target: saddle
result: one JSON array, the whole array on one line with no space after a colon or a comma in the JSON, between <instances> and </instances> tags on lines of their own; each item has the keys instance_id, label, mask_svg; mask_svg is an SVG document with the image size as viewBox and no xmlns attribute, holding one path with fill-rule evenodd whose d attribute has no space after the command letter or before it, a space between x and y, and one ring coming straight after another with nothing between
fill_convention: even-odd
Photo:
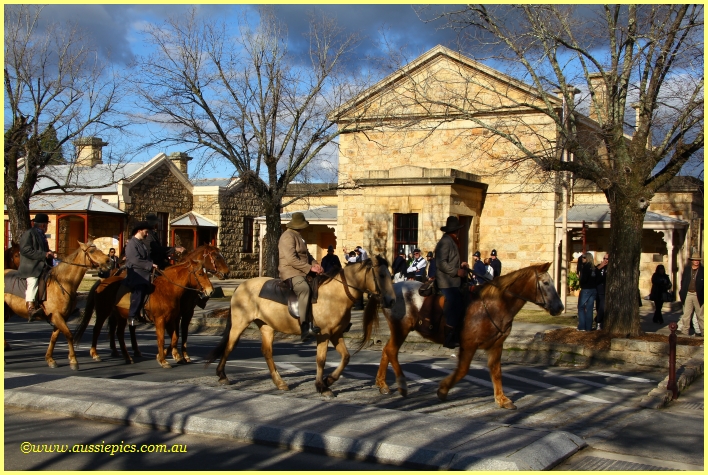
<instances>
[{"instance_id":1,"label":"saddle","mask_svg":"<svg viewBox=\"0 0 708 475\"><path fill-rule=\"evenodd\" d=\"M258 296L264 299L273 301L287 306L290 314L293 318L300 319L297 296L292 288L292 284L290 278L284 281L279 279L272 279L265 282ZM318 290L321 279L308 275L306 279L311 288L310 299L310 304L317 303Z\"/></svg>"},{"instance_id":2,"label":"saddle","mask_svg":"<svg viewBox=\"0 0 708 475\"><path fill-rule=\"evenodd\" d=\"M25 299L27 286L26 278L19 277L19 271L15 270L5 272L4 277L4 293L13 295ZM39 279L38 285L38 289L35 301L40 303L46 301L46 289L47 281L51 268L45 267Z\"/></svg>"},{"instance_id":3,"label":"saddle","mask_svg":"<svg viewBox=\"0 0 708 475\"><path fill-rule=\"evenodd\" d=\"M443 311L445 299L443 295L434 294L425 297L422 305L417 315L415 315L415 322L414 329L420 333L423 337L432 337L439 334L440 325L444 320L444 313Z\"/></svg>"}]
</instances>

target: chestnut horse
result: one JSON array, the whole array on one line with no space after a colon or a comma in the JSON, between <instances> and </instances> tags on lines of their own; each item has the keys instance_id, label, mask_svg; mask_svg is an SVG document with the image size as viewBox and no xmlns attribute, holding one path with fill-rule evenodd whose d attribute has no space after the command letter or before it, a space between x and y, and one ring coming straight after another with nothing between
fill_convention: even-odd
<instances>
[{"instance_id":1,"label":"chestnut horse","mask_svg":"<svg viewBox=\"0 0 708 475\"><path fill-rule=\"evenodd\" d=\"M11 246L4 250L4 270L15 270L19 269L20 259L20 250L19 245L15 241L11 241Z\"/></svg>"},{"instance_id":2,"label":"chestnut horse","mask_svg":"<svg viewBox=\"0 0 708 475\"><path fill-rule=\"evenodd\" d=\"M396 302L387 260L380 256L347 266L332 275L321 277L317 303L312 304L313 323L322 330L317 336L317 351L316 355L317 371L315 385L318 392L326 396L334 396L328 387L338 380L349 360L349 353L344 342L343 334L350 324L352 304L365 292L372 293L364 313L376 315L379 301L388 309ZM272 355L272 345L275 331L290 334L300 334L299 320L291 316L286 305L260 298L259 294L264 284L270 278L260 277L248 280L238 287L231 298L230 318L221 341L208 357L206 365L220 358L216 371L220 384L230 384L224 370L227 359L243 332L251 322L255 322L261 333L261 350L265 358L274 384L281 390L289 390L288 386L281 378L275 366ZM328 342L332 343L341 356L340 365L323 381L323 373L326 361Z\"/></svg>"},{"instance_id":3,"label":"chestnut horse","mask_svg":"<svg viewBox=\"0 0 708 475\"><path fill-rule=\"evenodd\" d=\"M485 350L488 357L488 366L494 389L494 399L501 408L512 409L517 408L503 392L501 378L501 355L504 342L511 330L513 319L526 302L535 303L553 315L559 315L564 308L548 272L551 262L524 268L499 277L472 291L462 324L457 369L440 382L437 396L444 402L450 389L467 374L473 357L478 348ZM379 368L376 378L376 385L384 395L390 392L385 380L389 361L394 371L399 392L404 396L408 395L406 381L397 358L400 347L417 322L426 317L421 311L424 298L417 293L421 283L413 281L394 283L397 304L394 308L384 311L390 330L390 338L383 350ZM442 344L444 340L444 319L438 326L437 333L423 336L433 342ZM369 340L374 316L369 320L365 314L364 323L365 332L360 348ZM439 299L440 309L444 302L444 297L435 295L427 298Z\"/></svg>"},{"instance_id":4,"label":"chestnut horse","mask_svg":"<svg viewBox=\"0 0 708 475\"><path fill-rule=\"evenodd\" d=\"M147 315L154 323L157 339L157 361L164 368L171 368L170 364L165 359L164 337L166 329L170 335L172 348L177 345L176 327L179 316L180 300L185 292L195 288L204 297L210 296L214 289L200 261L187 261L167 268L153 282L154 289L150 294L144 307ZM81 320L75 332L75 339L79 341L88 325L95 307L96 317L90 354L94 360L101 361L96 349L99 334L103 324L108 316L112 313L119 315L117 332L120 348L126 363L133 363L125 345L124 336L130 304L130 292L119 291L124 279L123 275L104 279L105 289L99 293L90 294Z\"/></svg>"},{"instance_id":5,"label":"chestnut horse","mask_svg":"<svg viewBox=\"0 0 708 475\"><path fill-rule=\"evenodd\" d=\"M182 296L179 307L180 315L180 323L176 326L177 336L179 340L181 330L181 346L172 346L172 357L176 362L183 361L187 363L191 362L187 349L188 329L194 314L195 307L205 305L208 298L200 298L196 290L186 290ZM228 264L218 248L209 244L205 244L186 254L181 256L176 263L192 260L200 262L208 273L216 274L218 278L223 280L229 271ZM111 356L118 356L115 341L115 337L117 325L117 318L112 314L108 317L110 341ZM129 326L129 330L133 355L137 357L141 356L137 341L134 326ZM101 282L96 282L90 293L95 292Z\"/></svg>"},{"instance_id":6,"label":"chestnut horse","mask_svg":"<svg viewBox=\"0 0 708 475\"><path fill-rule=\"evenodd\" d=\"M106 271L111 268L110 258L90 242L86 244L79 242L79 248L51 270L47 281L46 300L42 305L49 321L54 327L45 359L50 368L56 368L57 364L52 356L57 338L60 332L66 337L69 351L69 358L71 369L78 370L78 363L76 359L72 335L68 328L65 320L74 310L76 306L76 292L88 268ZM28 318L25 299L5 292L4 296L6 321L13 312L23 318ZM18 271L6 270L5 275Z\"/></svg>"}]
</instances>

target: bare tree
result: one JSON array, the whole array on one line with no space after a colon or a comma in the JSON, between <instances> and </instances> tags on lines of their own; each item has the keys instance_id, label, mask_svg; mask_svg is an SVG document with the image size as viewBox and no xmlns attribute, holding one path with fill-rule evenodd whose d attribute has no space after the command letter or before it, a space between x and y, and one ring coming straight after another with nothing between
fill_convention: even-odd
<instances>
[{"instance_id":1,"label":"bare tree","mask_svg":"<svg viewBox=\"0 0 708 475\"><path fill-rule=\"evenodd\" d=\"M6 121L4 151L4 197L13 237L18 236L30 226L29 202L31 196L54 190L70 191L72 183L77 183L78 177L71 167L63 171L63 176L53 176L54 166L64 161L63 152L74 139L112 129L120 129L121 124L109 122L116 111L120 87L115 77L107 72L80 32L70 25L49 25L45 30L39 28L42 6L6 5L4 23L4 73ZM53 184L40 190L35 187L42 178L48 178Z\"/></svg>"},{"instance_id":2,"label":"bare tree","mask_svg":"<svg viewBox=\"0 0 708 475\"><path fill-rule=\"evenodd\" d=\"M149 120L161 125L163 131L154 143L186 144L205 153L205 159L224 159L231 163L242 180L246 181L261 199L265 210L267 230L264 246L266 275L277 276L278 256L277 245L281 232L280 214L287 188L326 147L334 145L341 131L360 127L355 119L338 127L327 114L362 89L349 77L347 60L359 41L357 35L343 33L332 20L315 14L311 16L307 51L299 56L289 51L287 33L269 8L260 8L256 27L243 17L235 34L224 24L198 18L196 10L183 17L147 27L147 35L155 53L140 60L140 75L136 77L135 84Z\"/></svg>"},{"instance_id":3,"label":"bare tree","mask_svg":"<svg viewBox=\"0 0 708 475\"><path fill-rule=\"evenodd\" d=\"M509 75L521 83L492 81L488 75L471 84L462 70L435 73L441 77L412 80L408 96L438 123L465 119L484 132L468 139L490 151L488 163L507 172L524 173L536 183L567 184L567 178L594 185L605 194L611 210L610 266L608 271L606 328L613 333L637 335L640 331L637 293L643 223L646 211L655 193L680 171L690 158L703 151L703 7L699 5L513 6L469 5L449 11L418 10L427 21L444 18L447 27L458 31L462 49L478 59L493 61L494 68L508 66ZM443 85L433 88L429 79L441 81ZM590 95L575 97L584 91Z\"/></svg>"}]
</instances>

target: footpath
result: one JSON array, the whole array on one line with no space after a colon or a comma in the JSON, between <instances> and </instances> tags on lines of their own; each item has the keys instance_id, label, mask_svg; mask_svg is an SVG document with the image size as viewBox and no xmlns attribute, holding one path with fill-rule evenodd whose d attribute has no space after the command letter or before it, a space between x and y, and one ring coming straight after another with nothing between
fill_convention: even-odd
<instances>
[{"instance_id":1,"label":"footpath","mask_svg":"<svg viewBox=\"0 0 708 475\"><path fill-rule=\"evenodd\" d=\"M452 419L433 415L338 403L331 400L316 400L288 398L242 390L226 391L215 388L174 385L150 382L106 379L97 384L94 378L14 373L5 372L5 406L51 412L108 422L140 425L162 430L237 439L244 442L275 445L289 449L396 465L413 469L494 470L547 470L557 466L588 445L587 441L566 431L534 429L506 424L482 423L467 419ZM583 357L582 350L544 348L538 334L558 326L518 323L507 341L506 360L513 361L525 354L572 353ZM196 313L192 326L194 331L223 332L229 299L212 299L204 310ZM678 372L681 392L703 373L703 346L695 354L685 354ZM412 338L405 350L434 355L449 350ZM664 382L653 396L647 395L646 407L662 407L668 400ZM381 324L372 344L386 343L388 329L381 316ZM361 311L354 311L351 338L360 337ZM585 354L584 364L606 364L608 360ZM248 329L243 338L258 338L257 329ZM574 300L569 297L568 316L574 315ZM676 315L673 311L665 316L666 324ZM221 281L222 287L227 289L231 281ZM654 361L654 357L646 357L643 362ZM641 353L652 353L645 346ZM527 357L535 362L539 357ZM554 356L562 364L563 358Z\"/></svg>"}]
</instances>

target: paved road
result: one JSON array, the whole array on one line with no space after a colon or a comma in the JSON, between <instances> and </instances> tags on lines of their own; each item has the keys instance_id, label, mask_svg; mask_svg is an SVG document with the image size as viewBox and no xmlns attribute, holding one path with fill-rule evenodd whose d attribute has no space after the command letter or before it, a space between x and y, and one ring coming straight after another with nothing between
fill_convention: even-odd
<instances>
[{"instance_id":1,"label":"paved road","mask_svg":"<svg viewBox=\"0 0 708 475\"><path fill-rule=\"evenodd\" d=\"M404 398L397 394L383 395L373 386L380 356L378 351L364 350L352 358L342 378L333 387L338 403L368 404L384 408L469 418L482 422L507 423L535 428L566 430L582 437L589 437L610 425L638 411L635 404L661 381L664 375L659 372L644 373L607 368L580 369L537 366L503 365L503 378L505 391L518 407L517 411L500 410L494 405L488 371L481 363L475 362L466 378L451 391L447 402L440 403L435 394L437 385L456 365L456 359L402 353L400 358L409 381L409 396ZM52 370L45 365L43 357L49 337L49 326L40 322L31 323L9 321L5 328L6 338L14 350L6 353L6 371L154 381L171 381L177 384L191 384L205 386L218 386L213 365L206 369L201 363L220 338L215 336L195 335L190 337L190 353L196 363L188 365L176 365L171 369L161 369L155 360L154 332L147 327L138 334L144 357L132 365L125 365L121 358L111 358L106 340L100 342L99 351L104 360L98 363L88 358L87 343L78 351L80 370L74 373L68 368L65 342L58 341L56 352L60 368ZM282 377L289 383L291 391L278 391L271 381L257 340L242 340L232 354L227 365L227 374L233 383L224 390L243 389L282 396L315 399L321 397L314 390L315 362L315 347L311 343L303 344L281 341L274 344L274 357ZM338 354L331 348L328 355L328 366L335 367L339 360ZM393 391L395 387L393 374L389 368L388 380Z\"/></svg>"}]
</instances>

